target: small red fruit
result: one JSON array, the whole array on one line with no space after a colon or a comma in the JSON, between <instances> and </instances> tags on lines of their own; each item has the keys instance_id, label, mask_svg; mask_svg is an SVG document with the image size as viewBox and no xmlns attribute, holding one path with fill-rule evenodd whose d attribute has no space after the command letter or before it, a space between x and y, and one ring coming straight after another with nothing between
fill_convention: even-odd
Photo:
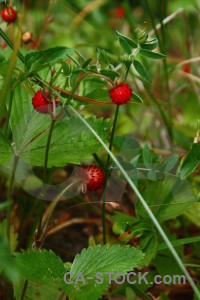
<instances>
[{"instance_id":1,"label":"small red fruit","mask_svg":"<svg viewBox=\"0 0 200 300\"><path fill-rule=\"evenodd\" d=\"M14 22L17 18L17 14L16 10L11 7L6 7L8 8L3 9L1 13L2 19L7 22L9 23Z\"/></svg>"},{"instance_id":2,"label":"small red fruit","mask_svg":"<svg viewBox=\"0 0 200 300\"><path fill-rule=\"evenodd\" d=\"M101 168L98 168L100 167L93 165L91 165L84 168L84 175L85 179L87 182L87 190L92 191L96 191L101 188L103 187L105 180L105 175Z\"/></svg>"},{"instance_id":3,"label":"small red fruit","mask_svg":"<svg viewBox=\"0 0 200 300\"><path fill-rule=\"evenodd\" d=\"M183 71L186 73L190 73L190 65L188 64L184 64L183 67Z\"/></svg>"},{"instance_id":4,"label":"small red fruit","mask_svg":"<svg viewBox=\"0 0 200 300\"><path fill-rule=\"evenodd\" d=\"M116 8L115 12L117 17L122 18L126 17L125 16L125 12L123 7L121 6L120 6Z\"/></svg>"},{"instance_id":5,"label":"small red fruit","mask_svg":"<svg viewBox=\"0 0 200 300\"><path fill-rule=\"evenodd\" d=\"M48 92L41 93L43 92L39 91L34 95L34 96L32 100L32 104L33 104L35 110L36 110L40 113L45 114L49 113L48 109L49 105L50 105L52 112L53 110L53 104L51 101L50 103L49 94ZM57 105L57 100L56 102L56 107Z\"/></svg>"},{"instance_id":6,"label":"small red fruit","mask_svg":"<svg viewBox=\"0 0 200 300\"><path fill-rule=\"evenodd\" d=\"M114 88L109 92L110 96L110 97L115 104L119 105L127 103L130 99L132 94L132 91L130 87L125 83L121 83L120 85Z\"/></svg>"}]
</instances>

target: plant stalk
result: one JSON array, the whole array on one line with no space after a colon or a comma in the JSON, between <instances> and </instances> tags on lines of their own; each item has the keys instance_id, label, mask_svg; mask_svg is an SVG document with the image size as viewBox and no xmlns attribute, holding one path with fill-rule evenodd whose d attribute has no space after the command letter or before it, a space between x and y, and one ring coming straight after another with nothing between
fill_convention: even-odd
<instances>
[{"instance_id":1,"label":"plant stalk","mask_svg":"<svg viewBox=\"0 0 200 300\"><path fill-rule=\"evenodd\" d=\"M103 243L106 244L106 190L109 174L109 167L111 159L110 155L108 153L106 166L105 173L105 181L103 190L104 190L103 194L102 203L102 216L103 234ZM113 126L111 134L110 142L109 146L109 150L112 151L112 149L114 137L117 121L119 110L119 105L116 106L114 121L113 122Z\"/></svg>"},{"instance_id":2,"label":"plant stalk","mask_svg":"<svg viewBox=\"0 0 200 300\"><path fill-rule=\"evenodd\" d=\"M43 176L43 199L41 200L40 209L39 207L40 212L39 225L38 223L37 237L39 240L41 233L42 222L42 218L43 212L44 204L46 189L46 185L47 171L48 163L49 151L51 140L52 135L53 131L56 121L55 119L52 119L51 124L49 131L46 148L45 157L44 165Z\"/></svg>"},{"instance_id":3,"label":"plant stalk","mask_svg":"<svg viewBox=\"0 0 200 300\"><path fill-rule=\"evenodd\" d=\"M103 234L103 243L106 244L106 189L108 181L109 173L109 166L111 161L111 157L108 153L106 166L105 173L105 181L103 190L104 190L103 194L102 203L102 216ZM112 151L113 142L115 133L116 126L117 124L117 120L119 112L119 105L117 105L116 108L115 113L111 135L109 147L109 150ZM126 80L130 69L130 65L131 64L127 65L125 74L124 79L125 82Z\"/></svg>"}]
</instances>

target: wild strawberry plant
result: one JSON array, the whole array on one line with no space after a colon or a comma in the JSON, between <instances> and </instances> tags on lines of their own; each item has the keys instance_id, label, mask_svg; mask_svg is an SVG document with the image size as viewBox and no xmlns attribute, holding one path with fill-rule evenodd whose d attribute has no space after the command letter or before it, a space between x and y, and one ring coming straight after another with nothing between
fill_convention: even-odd
<instances>
[{"instance_id":1,"label":"wild strawberry plant","mask_svg":"<svg viewBox=\"0 0 200 300\"><path fill-rule=\"evenodd\" d=\"M0 264L2 295L5 299L88 299L106 299L122 293L128 299L136 299L137 295L146 299L151 299L147 292L154 286L153 278L157 273L163 276L184 275L194 292L196 299L200 299L200 292L186 266L193 266L198 258L199 236L180 238L173 232L185 222L191 222L199 227L199 221L195 214L195 210L199 210L197 186L191 175L198 167L200 159L199 134L199 121L195 120L197 127L190 150L186 138L179 142L177 130L178 124L174 128L169 81L169 75L175 71L169 68L166 61L166 55L157 51L165 52L163 19L161 14L162 41L157 30L148 1L144 1L156 37L149 37L147 23L134 29L130 17L130 2L125 1L124 7L115 8L114 16L119 16L120 22L126 17L131 32L123 35L119 29L111 34L114 45L111 51L98 44L95 51L82 51L77 47L57 45L43 48L41 44L42 38L37 41L31 31L23 32L23 20L27 7L16 1L17 9L11 2L2 4L2 28L0 34L7 47L0 52L0 79L1 94L0 103L2 126L0 133L0 150L2 201L0 205L2 220L0 224ZM82 233L66 232L60 245L56 234L63 228L81 222L88 223L88 246L80 244L78 252L65 241L75 238L78 242ZM112 283L117 280L121 283L122 273L128 275L134 268L139 277L139 271L148 269L149 283L143 286L123 282L120 288ZM152 75L157 67L161 68L163 63L164 84L163 94L167 93L168 106L158 101L157 96L152 87L155 80ZM146 133L151 128L151 145L161 144L165 146L171 140L171 150L160 150L155 147L150 147L145 136L141 139L140 132L136 130L136 124L141 128L144 123ZM192 259L188 262L184 255L183 245L192 243L196 246ZM50 23L49 14L52 3L50 0L43 35ZM188 151L182 156L178 148L186 142ZM49 238L54 233L56 243L48 244ZM160 294L161 299L168 299L168 289L164 290L165 294ZM96 273L103 274L100 283L96 282ZM97 225L99 237L89 223ZM55 217L60 205L62 212L60 217ZM131 129L127 131L123 129L128 121ZM84 218L77 218L77 208ZM89 218L88 214L97 214L96 218ZM152 115L152 102L156 109ZM154 128L158 128L159 133L155 133ZM109 279L105 274L112 273ZM128 185L128 192L124 191Z\"/></svg>"}]
</instances>

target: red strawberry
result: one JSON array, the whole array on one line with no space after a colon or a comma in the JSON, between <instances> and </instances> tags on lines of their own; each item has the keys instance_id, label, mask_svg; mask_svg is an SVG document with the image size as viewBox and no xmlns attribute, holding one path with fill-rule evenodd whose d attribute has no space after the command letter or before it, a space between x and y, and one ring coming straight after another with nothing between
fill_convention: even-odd
<instances>
[{"instance_id":1,"label":"red strawberry","mask_svg":"<svg viewBox=\"0 0 200 300\"><path fill-rule=\"evenodd\" d=\"M123 7L121 6L120 6L116 8L115 12L116 16L120 18L124 18L125 16L125 12Z\"/></svg>"},{"instance_id":2,"label":"red strawberry","mask_svg":"<svg viewBox=\"0 0 200 300\"><path fill-rule=\"evenodd\" d=\"M190 73L190 65L188 64L184 64L183 67L183 71L186 73Z\"/></svg>"},{"instance_id":3,"label":"red strawberry","mask_svg":"<svg viewBox=\"0 0 200 300\"><path fill-rule=\"evenodd\" d=\"M110 97L112 100L112 102L116 103L118 105L124 104L128 102L130 100L132 93L132 91L130 87L125 83L121 83L120 85L116 87L111 90L110 91Z\"/></svg>"},{"instance_id":4,"label":"red strawberry","mask_svg":"<svg viewBox=\"0 0 200 300\"><path fill-rule=\"evenodd\" d=\"M34 107L39 113L46 114L48 113L48 106L50 105L52 112L53 110L53 104L51 101L50 103L49 94L48 92L44 92L42 95L41 91L38 91L34 96L32 100L32 103ZM57 105L57 100L56 102L56 107Z\"/></svg>"},{"instance_id":5,"label":"red strawberry","mask_svg":"<svg viewBox=\"0 0 200 300\"><path fill-rule=\"evenodd\" d=\"M87 190L92 191L96 191L101 188L103 187L105 180L105 175L101 168L98 167L94 165L91 165L84 168L84 175L87 182Z\"/></svg>"},{"instance_id":6,"label":"red strawberry","mask_svg":"<svg viewBox=\"0 0 200 300\"><path fill-rule=\"evenodd\" d=\"M2 19L7 22L9 23L14 22L17 18L17 14L16 10L11 7L6 7L8 8L3 9L1 13Z\"/></svg>"}]
</instances>

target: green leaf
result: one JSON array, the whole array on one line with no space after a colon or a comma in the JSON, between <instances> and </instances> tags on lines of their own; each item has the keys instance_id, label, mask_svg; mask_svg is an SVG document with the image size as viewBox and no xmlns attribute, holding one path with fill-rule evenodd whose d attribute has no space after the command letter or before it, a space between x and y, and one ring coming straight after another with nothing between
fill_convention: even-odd
<instances>
[{"instance_id":1,"label":"green leaf","mask_svg":"<svg viewBox=\"0 0 200 300\"><path fill-rule=\"evenodd\" d=\"M72 55L76 52L73 49L65 47L56 47L54 48L50 48L45 50L39 51L41 50L35 51L31 51L26 54L25 59L25 67L26 71L30 73L37 72L47 67L49 67L49 63L52 66L62 60L66 60L68 56L68 55Z\"/></svg>"},{"instance_id":2,"label":"green leaf","mask_svg":"<svg viewBox=\"0 0 200 300\"><path fill-rule=\"evenodd\" d=\"M193 173L199 164L200 162L200 145L196 143L193 143L190 150L188 154L185 158L182 164L180 171L180 177L182 180L186 178L192 173Z\"/></svg>"},{"instance_id":3,"label":"green leaf","mask_svg":"<svg viewBox=\"0 0 200 300\"><path fill-rule=\"evenodd\" d=\"M100 74L101 72L101 74L110 78L114 80L115 78L120 76L119 72L113 70L105 69L106 70L101 70Z\"/></svg>"},{"instance_id":4,"label":"green leaf","mask_svg":"<svg viewBox=\"0 0 200 300\"><path fill-rule=\"evenodd\" d=\"M142 103L143 105L143 101L141 97L137 94L132 91L132 94L131 99L135 99L133 100L139 103Z\"/></svg>"},{"instance_id":5,"label":"green leaf","mask_svg":"<svg viewBox=\"0 0 200 300\"><path fill-rule=\"evenodd\" d=\"M129 287L127 287L126 290L126 300L136 300L137 298L137 296L133 289L132 289Z\"/></svg>"},{"instance_id":6,"label":"green leaf","mask_svg":"<svg viewBox=\"0 0 200 300\"><path fill-rule=\"evenodd\" d=\"M194 202L196 203L193 203L191 207L185 211L184 216L186 216L190 221L191 222L197 226L200 227L200 203L198 202Z\"/></svg>"},{"instance_id":7,"label":"green leaf","mask_svg":"<svg viewBox=\"0 0 200 300\"><path fill-rule=\"evenodd\" d=\"M27 250L29 251L22 251L22 253L15 253L15 259L19 269L20 274L23 278L35 283L40 284L49 285L49 283L55 286L63 284L63 280L65 272L65 269L62 260L52 251L43 250L39 251L35 250L33 251Z\"/></svg>"},{"instance_id":8,"label":"green leaf","mask_svg":"<svg viewBox=\"0 0 200 300\"><path fill-rule=\"evenodd\" d=\"M144 49L148 50L152 50L158 47L158 41L156 38L150 41L145 42L147 43L142 44L141 48Z\"/></svg>"},{"instance_id":9,"label":"green leaf","mask_svg":"<svg viewBox=\"0 0 200 300\"><path fill-rule=\"evenodd\" d=\"M119 41L121 46L125 52L126 53L129 55L132 53L131 47L130 47L128 42L123 37L119 37Z\"/></svg>"},{"instance_id":10,"label":"green leaf","mask_svg":"<svg viewBox=\"0 0 200 300\"><path fill-rule=\"evenodd\" d=\"M200 242L200 236L195 236L197 237L192 237L180 239L172 241L172 245L175 247L181 246L184 245L193 243ZM159 243L158 250L159 251L164 250L169 248L167 247L166 243L161 243L160 245Z\"/></svg>"},{"instance_id":11,"label":"green leaf","mask_svg":"<svg viewBox=\"0 0 200 300\"><path fill-rule=\"evenodd\" d=\"M104 63L106 68L109 67L110 64L109 59L107 53L104 49L100 48L98 48L96 49L97 53L97 60L101 62L102 65L102 61Z\"/></svg>"},{"instance_id":12,"label":"green leaf","mask_svg":"<svg viewBox=\"0 0 200 300\"><path fill-rule=\"evenodd\" d=\"M61 296L63 292L57 287L53 285L52 284L50 281L48 285L42 285L34 283L29 281L27 287L25 295L23 299L26 300L38 300L36 299L42 300L46 300L48 294L48 300L56 300L61 299ZM14 283L14 295L16 300L21 300L21 297L25 282L26 281L22 278Z\"/></svg>"},{"instance_id":13,"label":"green leaf","mask_svg":"<svg viewBox=\"0 0 200 300\"><path fill-rule=\"evenodd\" d=\"M121 272L125 274L135 268L140 264L143 259L143 255L141 251L129 246L120 247L120 245L115 245L111 246L107 245L101 246L99 245L95 247L90 247L87 249L83 249L81 253L76 256L71 269L71 273L73 274L71 278L74 282L76 280L78 273L84 274L85 281L85 285L79 283L70 285L69 297L70 296L76 299L86 300L90 299L95 300L99 299L108 288L109 287L108 280L108 275L106 275L106 272L115 272L113 273ZM104 283L100 284L95 283L96 277L95 278L97 272L101 272L103 275ZM87 277L93 277L94 279L87 280Z\"/></svg>"},{"instance_id":14,"label":"green leaf","mask_svg":"<svg viewBox=\"0 0 200 300\"><path fill-rule=\"evenodd\" d=\"M149 50L144 49L140 49L139 52L140 55L146 57L153 59L165 59L166 57L166 55L156 52L153 52Z\"/></svg>"},{"instance_id":15,"label":"green leaf","mask_svg":"<svg viewBox=\"0 0 200 300\"><path fill-rule=\"evenodd\" d=\"M148 144L145 144L143 150L143 157L144 163L146 167L151 169L152 167L152 155L150 150Z\"/></svg>"},{"instance_id":16,"label":"green leaf","mask_svg":"<svg viewBox=\"0 0 200 300\"><path fill-rule=\"evenodd\" d=\"M115 211L113 216L112 217L112 221L114 222L113 227L113 232L120 235L126 232L132 224L134 224L137 220L132 216L116 211Z\"/></svg>"},{"instance_id":17,"label":"green leaf","mask_svg":"<svg viewBox=\"0 0 200 300\"><path fill-rule=\"evenodd\" d=\"M18 233L15 233L14 228L13 226L10 226L10 250L11 254L14 252L17 246L18 242ZM0 224L0 233L3 237L7 237L7 219L3 219Z\"/></svg>"},{"instance_id":18,"label":"green leaf","mask_svg":"<svg viewBox=\"0 0 200 300\"><path fill-rule=\"evenodd\" d=\"M84 62L82 65L82 69L86 69L89 65L92 60L92 58L90 58L85 61Z\"/></svg>"},{"instance_id":19,"label":"green leaf","mask_svg":"<svg viewBox=\"0 0 200 300\"><path fill-rule=\"evenodd\" d=\"M151 82L151 80L149 76L149 74L143 65L138 60L134 60L133 64L136 70L142 78L143 79L149 83Z\"/></svg>"},{"instance_id":20,"label":"green leaf","mask_svg":"<svg viewBox=\"0 0 200 300\"><path fill-rule=\"evenodd\" d=\"M7 139L2 132L1 130L0 133L0 163L2 163L12 160L13 156L13 151L12 147L10 143Z\"/></svg>"},{"instance_id":21,"label":"green leaf","mask_svg":"<svg viewBox=\"0 0 200 300\"><path fill-rule=\"evenodd\" d=\"M156 233L152 231L148 231L143 234L140 240L140 244L139 249L141 249L145 254L144 261L144 265L147 266L148 266L155 257L157 253L158 246L158 242Z\"/></svg>"},{"instance_id":22,"label":"green leaf","mask_svg":"<svg viewBox=\"0 0 200 300\"><path fill-rule=\"evenodd\" d=\"M116 30L116 33L120 39L120 37L123 38L125 41L126 39L126 41L129 45L131 48L137 48L138 46L136 42L129 38L123 35Z\"/></svg>"},{"instance_id":23,"label":"green leaf","mask_svg":"<svg viewBox=\"0 0 200 300\"><path fill-rule=\"evenodd\" d=\"M168 178L162 182L161 181L155 182L150 182L147 189L144 190L143 195L147 203L151 208L158 221L162 222L176 217L184 213L192 205L195 200L192 192L190 187L186 181L182 181L178 178ZM140 202L137 201L136 206L137 211L137 215L144 217L148 217L147 216Z\"/></svg>"},{"instance_id":24,"label":"green leaf","mask_svg":"<svg viewBox=\"0 0 200 300\"><path fill-rule=\"evenodd\" d=\"M150 169L147 175L147 177L149 180L156 181L157 180L156 173L155 169L151 168L153 169Z\"/></svg>"},{"instance_id":25,"label":"green leaf","mask_svg":"<svg viewBox=\"0 0 200 300\"><path fill-rule=\"evenodd\" d=\"M75 117L69 117L56 122L53 132L51 140L49 152L48 167L57 166L64 166L68 163L79 164L85 159L92 158L93 153L96 153L102 147L95 137L86 127L82 127L81 121ZM50 119L46 120L46 125L42 120L41 115L37 113L33 117L25 134L21 146L20 157L26 161L36 166L43 166L44 162L47 141L50 122ZM87 121L101 137L103 140L107 140L111 124L110 120L96 119L91 117L87 119ZM29 146L25 147L29 141L34 139L34 137L37 137Z\"/></svg>"},{"instance_id":26,"label":"green leaf","mask_svg":"<svg viewBox=\"0 0 200 300\"><path fill-rule=\"evenodd\" d=\"M5 236L0 233L0 273L3 271L3 272L9 280L14 281L15 281L18 279L19 275L18 269L16 263L14 259L11 255L10 253L10 249L9 244Z\"/></svg>"},{"instance_id":27,"label":"green leaf","mask_svg":"<svg viewBox=\"0 0 200 300\"><path fill-rule=\"evenodd\" d=\"M179 266L175 263L174 259L170 256L165 257L163 256L157 256L155 259L154 263L157 270L162 277L163 279L164 277L164 276L168 275L172 277L174 276L172 275L181 275L183 274L182 271Z\"/></svg>"},{"instance_id":28,"label":"green leaf","mask_svg":"<svg viewBox=\"0 0 200 300\"><path fill-rule=\"evenodd\" d=\"M44 115L37 112L33 109L31 97L26 93L22 87L17 87L14 96L11 116L10 121L16 148L20 154L20 158L31 164L38 166L43 166L48 135L51 119L49 115ZM67 117L67 116L56 122L51 141L49 154L48 167L57 166L63 166L67 163L72 163L79 164L83 159L92 157L93 153L97 152L102 147L95 137L87 128L82 126L82 122L76 117ZM105 141L108 137L111 125L110 119L96 119L92 117L87 119L90 124L102 138Z\"/></svg>"},{"instance_id":29,"label":"green leaf","mask_svg":"<svg viewBox=\"0 0 200 300\"><path fill-rule=\"evenodd\" d=\"M140 145L137 140L129 136L119 136L115 137L113 142L113 146L118 153L122 156L125 157L128 162L130 162L139 154L140 150Z\"/></svg>"},{"instance_id":30,"label":"green leaf","mask_svg":"<svg viewBox=\"0 0 200 300\"><path fill-rule=\"evenodd\" d=\"M164 170L164 172L168 173L168 172L174 168L177 163L179 159L179 155L176 153L175 153L171 156L170 156L166 162Z\"/></svg>"}]
</instances>

